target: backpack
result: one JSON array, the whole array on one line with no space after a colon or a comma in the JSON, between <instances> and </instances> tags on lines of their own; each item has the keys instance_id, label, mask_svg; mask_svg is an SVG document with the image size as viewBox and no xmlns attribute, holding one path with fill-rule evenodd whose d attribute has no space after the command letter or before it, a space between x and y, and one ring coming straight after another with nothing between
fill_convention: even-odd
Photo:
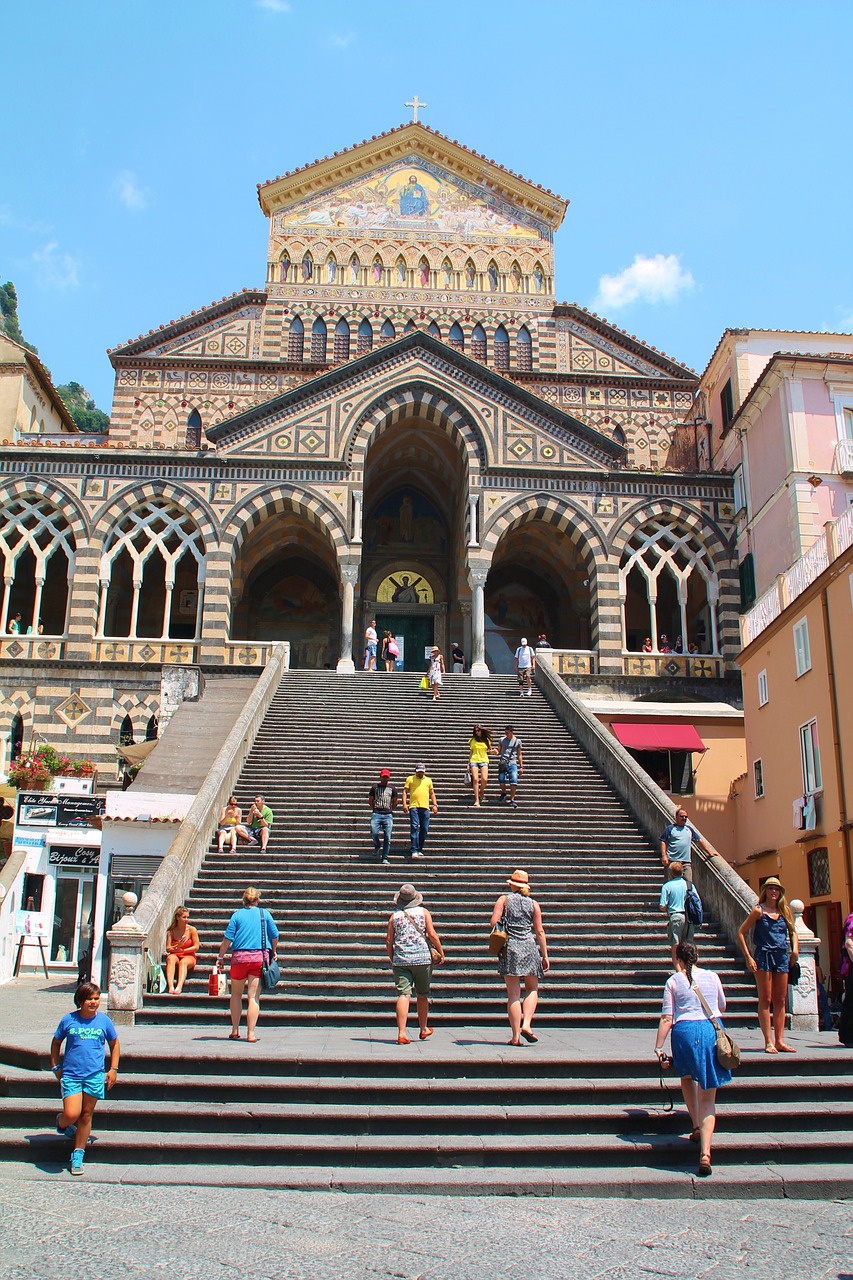
<instances>
[{"instance_id":1,"label":"backpack","mask_svg":"<svg viewBox=\"0 0 853 1280\"><path fill-rule=\"evenodd\" d=\"M697 891L693 885L689 882L685 899L685 913L687 921L696 929L700 928L703 922L703 909L701 899Z\"/></svg>"}]
</instances>

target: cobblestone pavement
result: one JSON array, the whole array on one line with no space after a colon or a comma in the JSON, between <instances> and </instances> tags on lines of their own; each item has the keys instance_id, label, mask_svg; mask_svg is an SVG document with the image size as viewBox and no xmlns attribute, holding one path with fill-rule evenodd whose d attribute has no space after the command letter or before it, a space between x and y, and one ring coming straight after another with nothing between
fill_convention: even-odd
<instances>
[{"instance_id":1,"label":"cobblestone pavement","mask_svg":"<svg viewBox=\"0 0 853 1280\"><path fill-rule=\"evenodd\" d=\"M74 1275L112 1280L228 1280L475 1280L632 1280L707 1277L717 1280L853 1280L853 1224L849 1204L830 1202L738 1201L702 1202L582 1200L539 1201L489 1197L465 1198L231 1190L194 1186L181 1190L72 1183L58 1178L56 1184L0 1182L0 1272L5 1280L52 1280Z\"/></svg>"}]
</instances>

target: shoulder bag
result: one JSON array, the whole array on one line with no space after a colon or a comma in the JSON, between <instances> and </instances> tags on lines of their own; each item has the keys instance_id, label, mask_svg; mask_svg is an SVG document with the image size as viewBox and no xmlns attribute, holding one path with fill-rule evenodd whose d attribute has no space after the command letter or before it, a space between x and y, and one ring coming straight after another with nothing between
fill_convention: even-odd
<instances>
[{"instance_id":1,"label":"shoulder bag","mask_svg":"<svg viewBox=\"0 0 853 1280\"><path fill-rule=\"evenodd\" d=\"M442 956L441 952L436 948L430 944L426 930L425 925L422 928L419 921L404 910L404 913L407 917L415 926L426 942L429 950L432 964L437 965L441 962Z\"/></svg>"},{"instance_id":2,"label":"shoulder bag","mask_svg":"<svg viewBox=\"0 0 853 1280\"><path fill-rule=\"evenodd\" d=\"M716 1032L716 1054L719 1065L724 1069L731 1071L735 1070L739 1067L741 1059L741 1050L733 1038L723 1027L717 1018L712 1014L709 1006L704 996L694 981L691 986L696 993L708 1018L711 1022Z\"/></svg>"},{"instance_id":3,"label":"shoulder bag","mask_svg":"<svg viewBox=\"0 0 853 1280\"><path fill-rule=\"evenodd\" d=\"M267 945L268 941L268 935L265 912L260 908L262 965L261 986L264 991L271 991L275 989L281 978L280 966Z\"/></svg>"},{"instance_id":4,"label":"shoulder bag","mask_svg":"<svg viewBox=\"0 0 853 1280\"><path fill-rule=\"evenodd\" d=\"M501 918L491 931L488 940L488 948L491 955L495 956L499 956L506 945L508 936L507 929L506 900L504 910Z\"/></svg>"}]
</instances>

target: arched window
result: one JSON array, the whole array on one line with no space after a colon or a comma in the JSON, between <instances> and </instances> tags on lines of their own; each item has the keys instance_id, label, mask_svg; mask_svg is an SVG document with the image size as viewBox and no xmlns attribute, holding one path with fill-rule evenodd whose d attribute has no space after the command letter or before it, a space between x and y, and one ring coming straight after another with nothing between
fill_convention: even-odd
<instances>
[{"instance_id":1,"label":"arched window","mask_svg":"<svg viewBox=\"0 0 853 1280\"><path fill-rule=\"evenodd\" d=\"M507 370L510 364L509 353L510 349L509 342L509 338L506 330L502 324L495 330L494 341L494 364L496 369L501 370Z\"/></svg>"},{"instance_id":2,"label":"arched window","mask_svg":"<svg viewBox=\"0 0 853 1280\"><path fill-rule=\"evenodd\" d=\"M353 253L349 263L350 277L350 283L356 285L360 284L361 268L360 261L357 254Z\"/></svg>"},{"instance_id":3,"label":"arched window","mask_svg":"<svg viewBox=\"0 0 853 1280\"><path fill-rule=\"evenodd\" d=\"M445 258L442 264L443 286L446 289L451 289L453 285L453 269L449 258Z\"/></svg>"},{"instance_id":4,"label":"arched window","mask_svg":"<svg viewBox=\"0 0 853 1280\"><path fill-rule=\"evenodd\" d=\"M332 285L336 282L338 267L337 261L333 253L330 253L326 262L326 281Z\"/></svg>"},{"instance_id":5,"label":"arched window","mask_svg":"<svg viewBox=\"0 0 853 1280\"><path fill-rule=\"evenodd\" d=\"M448 341L451 346L460 351L464 351L465 347L465 342L463 330L456 321L451 326Z\"/></svg>"},{"instance_id":6,"label":"arched window","mask_svg":"<svg viewBox=\"0 0 853 1280\"><path fill-rule=\"evenodd\" d=\"M516 363L519 370L532 370L532 342L530 333L526 327L522 326L518 332L516 342Z\"/></svg>"},{"instance_id":7,"label":"arched window","mask_svg":"<svg viewBox=\"0 0 853 1280\"><path fill-rule=\"evenodd\" d=\"M619 427L617 426L613 428L612 434L613 440L624 448L626 445L626 437L624 431Z\"/></svg>"},{"instance_id":8,"label":"arched window","mask_svg":"<svg viewBox=\"0 0 853 1280\"><path fill-rule=\"evenodd\" d=\"M380 336L383 342L393 340L396 336L396 331L393 323L390 319L386 318L382 324Z\"/></svg>"},{"instance_id":9,"label":"arched window","mask_svg":"<svg viewBox=\"0 0 853 1280\"><path fill-rule=\"evenodd\" d=\"M301 272L303 283L312 280L313 276L313 259L311 253L306 251L303 257L301 265Z\"/></svg>"},{"instance_id":10,"label":"arched window","mask_svg":"<svg viewBox=\"0 0 853 1280\"><path fill-rule=\"evenodd\" d=\"M416 330L416 326L413 320L409 319L406 323L404 330L404 334L407 334Z\"/></svg>"},{"instance_id":11,"label":"arched window","mask_svg":"<svg viewBox=\"0 0 853 1280\"><path fill-rule=\"evenodd\" d=\"M119 746L133 746L135 742L133 723L130 714L126 714L121 722L119 730Z\"/></svg>"},{"instance_id":12,"label":"arched window","mask_svg":"<svg viewBox=\"0 0 853 1280\"><path fill-rule=\"evenodd\" d=\"M186 447L193 449L199 449L201 445L202 423L201 415L197 409L193 409L190 413L187 419L186 434Z\"/></svg>"},{"instance_id":13,"label":"arched window","mask_svg":"<svg viewBox=\"0 0 853 1280\"><path fill-rule=\"evenodd\" d=\"M312 362L318 363L326 361L327 338L327 328L325 322L322 317L318 317L315 321L312 328L311 356Z\"/></svg>"},{"instance_id":14,"label":"arched window","mask_svg":"<svg viewBox=\"0 0 853 1280\"><path fill-rule=\"evenodd\" d=\"M647 636L655 653L687 653L692 643L702 654L718 654L717 606L719 597L719 582L708 552L696 535L673 519L660 518L647 522L631 536L622 555L619 575L624 650L640 651Z\"/></svg>"},{"instance_id":15,"label":"arched window","mask_svg":"<svg viewBox=\"0 0 853 1280\"><path fill-rule=\"evenodd\" d=\"M336 362L347 360L349 358L350 346L350 329L347 321L343 316L336 325L334 337L334 358Z\"/></svg>"},{"instance_id":16,"label":"arched window","mask_svg":"<svg viewBox=\"0 0 853 1280\"><path fill-rule=\"evenodd\" d=\"M418 281L421 287L429 287L430 283L430 266L426 256L422 256L419 263L418 270Z\"/></svg>"},{"instance_id":17,"label":"arched window","mask_svg":"<svg viewBox=\"0 0 853 1280\"><path fill-rule=\"evenodd\" d=\"M404 285L407 281L407 266L404 258L401 254L396 261L395 267L396 283Z\"/></svg>"},{"instance_id":18,"label":"arched window","mask_svg":"<svg viewBox=\"0 0 853 1280\"><path fill-rule=\"evenodd\" d=\"M293 318L290 325L288 339L288 360L296 362L302 362L304 353L304 325L302 320L298 315Z\"/></svg>"},{"instance_id":19,"label":"arched window","mask_svg":"<svg viewBox=\"0 0 853 1280\"><path fill-rule=\"evenodd\" d=\"M365 354L373 349L373 329L370 320L364 317L359 326L357 336L357 355Z\"/></svg>"},{"instance_id":20,"label":"arched window","mask_svg":"<svg viewBox=\"0 0 853 1280\"><path fill-rule=\"evenodd\" d=\"M23 753L24 724L22 715L18 712L12 718L9 733L9 759L11 763L19 759Z\"/></svg>"},{"instance_id":21,"label":"arched window","mask_svg":"<svg viewBox=\"0 0 853 1280\"><path fill-rule=\"evenodd\" d=\"M441 339L441 330L437 322L433 320L430 323L427 330L430 335L438 339Z\"/></svg>"},{"instance_id":22,"label":"arched window","mask_svg":"<svg viewBox=\"0 0 853 1280\"><path fill-rule=\"evenodd\" d=\"M159 728L158 718L154 715L152 715L147 724L145 737L146 741L158 740Z\"/></svg>"},{"instance_id":23,"label":"arched window","mask_svg":"<svg viewBox=\"0 0 853 1280\"><path fill-rule=\"evenodd\" d=\"M499 287L499 274L496 262L493 259L489 264L487 270L488 285L491 292L496 292Z\"/></svg>"},{"instance_id":24,"label":"arched window","mask_svg":"<svg viewBox=\"0 0 853 1280\"><path fill-rule=\"evenodd\" d=\"M19 633L61 635L65 633L70 581L73 577L76 547L73 533L64 515L46 498L20 497L7 500L0 510L0 566L3 576L0 633L8 633L11 620L16 620Z\"/></svg>"},{"instance_id":25,"label":"arched window","mask_svg":"<svg viewBox=\"0 0 853 1280\"><path fill-rule=\"evenodd\" d=\"M162 639L196 639L199 631L206 561L204 544L199 530L191 516L167 500L151 500L122 515L107 537L99 565L100 595L98 634L102 636Z\"/></svg>"},{"instance_id":26,"label":"arched window","mask_svg":"<svg viewBox=\"0 0 853 1280\"><path fill-rule=\"evenodd\" d=\"M485 362L487 358L487 343L486 334L482 326L478 322L475 326L472 333L472 355L475 360Z\"/></svg>"},{"instance_id":27,"label":"arched window","mask_svg":"<svg viewBox=\"0 0 853 1280\"><path fill-rule=\"evenodd\" d=\"M372 282L377 285L382 284L384 275L384 265L381 256L377 254L373 260L372 269Z\"/></svg>"},{"instance_id":28,"label":"arched window","mask_svg":"<svg viewBox=\"0 0 853 1280\"><path fill-rule=\"evenodd\" d=\"M464 275L466 288L472 289L476 287L477 277L476 269L472 259L466 260Z\"/></svg>"}]
</instances>

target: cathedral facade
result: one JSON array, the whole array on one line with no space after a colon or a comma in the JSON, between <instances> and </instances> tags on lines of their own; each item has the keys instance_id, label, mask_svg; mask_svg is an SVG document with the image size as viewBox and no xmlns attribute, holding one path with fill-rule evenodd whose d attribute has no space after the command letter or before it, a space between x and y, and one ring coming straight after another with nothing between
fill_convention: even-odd
<instances>
[{"instance_id":1,"label":"cathedral facade","mask_svg":"<svg viewBox=\"0 0 853 1280\"><path fill-rule=\"evenodd\" d=\"M581 307L555 301L554 236L566 213L565 200L416 122L260 185L257 194L268 228L265 288L242 291L111 350L115 391L108 437L21 433L0 442L4 584L2 619L3 736L77 737L101 761L113 760L122 723L139 737L158 713L162 667L261 668L272 641L290 640L293 665L352 671L359 664L369 621L397 636L404 668L422 670L427 647L462 643L474 676L509 669L519 637L547 634L562 672L715 680L735 669L739 594L732 548L732 480L705 467L695 373Z\"/></svg>"}]
</instances>

